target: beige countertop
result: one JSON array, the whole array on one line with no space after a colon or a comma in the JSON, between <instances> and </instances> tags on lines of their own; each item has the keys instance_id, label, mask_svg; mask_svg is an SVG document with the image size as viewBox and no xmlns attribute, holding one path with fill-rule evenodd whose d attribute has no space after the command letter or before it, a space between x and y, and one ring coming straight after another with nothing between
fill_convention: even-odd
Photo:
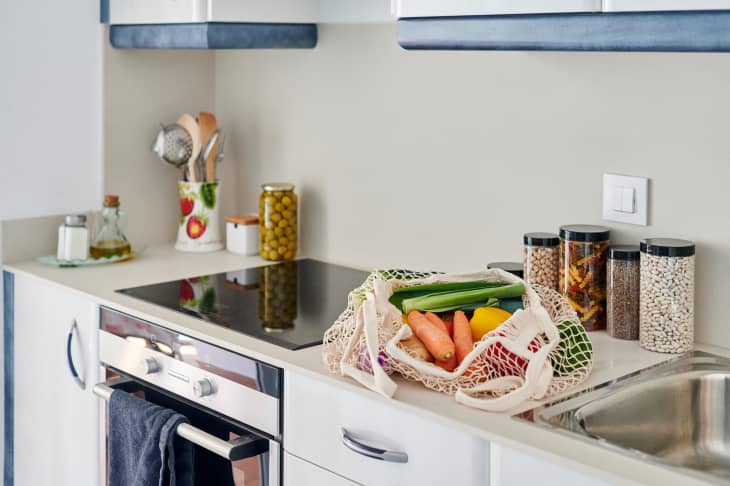
<instances>
[{"instance_id":1,"label":"beige countertop","mask_svg":"<svg viewBox=\"0 0 730 486\"><path fill-rule=\"evenodd\" d=\"M397 379L399 387L393 399L385 398L362 387L351 380L329 374L322 363L320 346L293 351L255 339L214 324L117 293L118 289L195 276L236 270L263 264L261 258L239 256L223 251L206 254L177 253L170 245L150 248L139 257L128 262L79 268L58 268L31 261L6 265L5 270L38 278L81 294L100 305L104 305L293 372L302 373L358 393L369 399L384 401L414 413L461 428L486 439L544 457L612 483L617 481L659 485L676 484L707 484L670 468L643 461L558 432L501 414L488 413L457 404L452 397L427 390L418 384ZM632 372L669 359L673 356L642 350L635 341L622 341L609 338L604 332L592 332L590 336L594 346L594 369L588 380L570 393L606 382ZM723 354L728 352L703 346L702 349Z\"/></svg>"}]
</instances>

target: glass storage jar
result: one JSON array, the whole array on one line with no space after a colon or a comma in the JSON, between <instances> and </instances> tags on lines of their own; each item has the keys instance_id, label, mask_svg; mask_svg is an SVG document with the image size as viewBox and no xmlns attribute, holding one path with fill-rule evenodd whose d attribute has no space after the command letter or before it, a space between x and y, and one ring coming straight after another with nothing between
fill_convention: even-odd
<instances>
[{"instance_id":1,"label":"glass storage jar","mask_svg":"<svg viewBox=\"0 0 730 486\"><path fill-rule=\"evenodd\" d=\"M639 284L640 280L639 261L639 247L634 245L609 246L607 269L607 333L612 337L620 339L635 340L639 338Z\"/></svg>"},{"instance_id":2,"label":"glass storage jar","mask_svg":"<svg viewBox=\"0 0 730 486\"><path fill-rule=\"evenodd\" d=\"M487 269L493 269L497 268L503 270L516 276L520 278L524 278L524 271L522 263L518 262L492 262L487 264Z\"/></svg>"},{"instance_id":3,"label":"glass storage jar","mask_svg":"<svg viewBox=\"0 0 730 486\"><path fill-rule=\"evenodd\" d=\"M524 247L523 252L524 279L528 283L542 285L558 292L559 276L559 236L552 233L528 233L523 236Z\"/></svg>"},{"instance_id":4,"label":"glass storage jar","mask_svg":"<svg viewBox=\"0 0 730 486\"><path fill-rule=\"evenodd\" d=\"M589 331L597 330L606 328L606 251L608 244L610 232L608 228L602 226L584 225L568 225L560 227L560 237L561 241L559 257L560 273L560 292L571 304L576 311L585 329Z\"/></svg>"},{"instance_id":5,"label":"glass storage jar","mask_svg":"<svg viewBox=\"0 0 730 486\"><path fill-rule=\"evenodd\" d=\"M297 197L294 191L294 185L289 183L268 183L262 185L262 192L259 199L259 218L260 222L259 243L259 253L265 259L273 261L293 260L296 255L298 238Z\"/></svg>"},{"instance_id":6,"label":"glass storage jar","mask_svg":"<svg viewBox=\"0 0 730 486\"><path fill-rule=\"evenodd\" d=\"M640 241L640 315L639 338L641 347L653 351L672 353L682 353L691 350L694 340L695 245L692 241L664 238L651 238Z\"/></svg>"},{"instance_id":7,"label":"glass storage jar","mask_svg":"<svg viewBox=\"0 0 730 486\"><path fill-rule=\"evenodd\" d=\"M283 262L276 264L270 265L259 268L258 312L265 332L279 332L294 328L294 322L297 316L298 272L297 262Z\"/></svg>"}]
</instances>

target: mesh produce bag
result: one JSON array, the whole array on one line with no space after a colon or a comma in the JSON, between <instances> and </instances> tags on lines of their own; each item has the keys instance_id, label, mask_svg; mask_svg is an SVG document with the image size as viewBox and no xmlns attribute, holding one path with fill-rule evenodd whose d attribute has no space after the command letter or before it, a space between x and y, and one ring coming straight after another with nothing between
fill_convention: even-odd
<instances>
[{"instance_id":1,"label":"mesh produce bag","mask_svg":"<svg viewBox=\"0 0 730 486\"><path fill-rule=\"evenodd\" d=\"M347 308L324 335L323 358L328 371L353 378L363 385L391 398L398 387L389 375L396 373L424 384L428 388L453 395L459 403L489 411L507 411L529 400L540 400L563 392L585 380L592 370L592 345L572 306L556 292L545 287L525 285L524 310L518 310L504 323L484 336L452 373L415 357L398 344L413 335L410 327L403 323L401 311L388 301L394 289L406 286L446 282L491 281L509 284L523 281L517 277L497 268L471 274L442 274L395 270L373 272L362 286L350 292Z\"/></svg>"}]
</instances>

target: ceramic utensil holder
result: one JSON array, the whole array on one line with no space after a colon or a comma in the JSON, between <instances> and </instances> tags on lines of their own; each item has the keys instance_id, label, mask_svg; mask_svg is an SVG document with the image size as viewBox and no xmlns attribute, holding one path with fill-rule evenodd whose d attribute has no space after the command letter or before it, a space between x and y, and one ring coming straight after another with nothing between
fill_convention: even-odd
<instances>
[{"instance_id":1,"label":"ceramic utensil holder","mask_svg":"<svg viewBox=\"0 0 730 486\"><path fill-rule=\"evenodd\" d=\"M224 245L220 233L219 199L220 191L220 183L178 181L178 187L181 215L179 222L178 236L175 248L180 251L191 252L210 252L222 249Z\"/></svg>"}]
</instances>

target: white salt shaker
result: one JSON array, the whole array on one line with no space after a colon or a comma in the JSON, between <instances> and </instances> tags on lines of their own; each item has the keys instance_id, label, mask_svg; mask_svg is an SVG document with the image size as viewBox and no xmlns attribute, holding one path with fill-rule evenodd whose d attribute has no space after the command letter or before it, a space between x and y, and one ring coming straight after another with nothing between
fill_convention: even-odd
<instances>
[{"instance_id":1,"label":"white salt shaker","mask_svg":"<svg viewBox=\"0 0 730 486\"><path fill-rule=\"evenodd\" d=\"M245 215L241 216L230 216L225 218L226 224L226 244L227 250L233 253L244 255L256 255L259 251L259 219L257 215Z\"/></svg>"},{"instance_id":2,"label":"white salt shaker","mask_svg":"<svg viewBox=\"0 0 730 486\"><path fill-rule=\"evenodd\" d=\"M89 257L89 233L86 224L86 215L70 215L65 217L64 223L59 226L58 235L57 258L60 261L85 260Z\"/></svg>"}]
</instances>

